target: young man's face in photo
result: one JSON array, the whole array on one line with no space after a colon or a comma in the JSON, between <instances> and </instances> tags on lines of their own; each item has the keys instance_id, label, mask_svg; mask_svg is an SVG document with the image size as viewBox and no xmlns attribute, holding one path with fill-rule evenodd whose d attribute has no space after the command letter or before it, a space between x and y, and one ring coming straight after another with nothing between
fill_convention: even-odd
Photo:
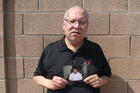
<instances>
[{"instance_id":1,"label":"young man's face in photo","mask_svg":"<svg viewBox=\"0 0 140 93\"><path fill-rule=\"evenodd\" d=\"M77 69L73 69L73 71L76 75L77 71L78 73Z\"/></svg>"}]
</instances>

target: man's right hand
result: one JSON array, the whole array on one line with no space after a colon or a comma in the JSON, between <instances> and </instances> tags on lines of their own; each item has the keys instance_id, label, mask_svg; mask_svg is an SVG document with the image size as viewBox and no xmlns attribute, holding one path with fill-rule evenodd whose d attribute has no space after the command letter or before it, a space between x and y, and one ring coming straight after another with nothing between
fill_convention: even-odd
<instances>
[{"instance_id":1,"label":"man's right hand","mask_svg":"<svg viewBox=\"0 0 140 93\"><path fill-rule=\"evenodd\" d=\"M49 89L53 90L60 89L64 88L68 83L68 81L63 78L56 76L54 76L52 80L48 80L46 88L47 87Z\"/></svg>"}]
</instances>

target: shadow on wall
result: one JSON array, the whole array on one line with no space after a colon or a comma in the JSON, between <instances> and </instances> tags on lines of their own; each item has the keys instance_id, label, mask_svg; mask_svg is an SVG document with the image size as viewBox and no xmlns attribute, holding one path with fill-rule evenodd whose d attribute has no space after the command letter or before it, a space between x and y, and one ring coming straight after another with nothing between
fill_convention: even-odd
<instances>
[{"instance_id":1,"label":"shadow on wall","mask_svg":"<svg viewBox=\"0 0 140 93\"><path fill-rule=\"evenodd\" d=\"M17 64L16 60L15 56L16 58L16 54L15 39L15 16L14 12L15 8L14 6L15 0L4 0L4 12L5 10L4 17L4 51L5 61L6 81L7 79L6 84L6 93L17 93L17 71L16 73L17 69L16 71L17 67L16 69ZM13 11L10 13L9 14L9 9ZM10 57L14 57L11 61ZM11 35L11 32L13 36L9 36ZM12 52L12 56L8 54L11 54ZM9 3L11 3L10 7L9 4Z\"/></svg>"},{"instance_id":2,"label":"shadow on wall","mask_svg":"<svg viewBox=\"0 0 140 93\"><path fill-rule=\"evenodd\" d=\"M113 75L111 81L106 85L101 88L101 93L135 93L133 89L129 86L128 81L129 80L125 80L120 77Z\"/></svg>"}]
</instances>

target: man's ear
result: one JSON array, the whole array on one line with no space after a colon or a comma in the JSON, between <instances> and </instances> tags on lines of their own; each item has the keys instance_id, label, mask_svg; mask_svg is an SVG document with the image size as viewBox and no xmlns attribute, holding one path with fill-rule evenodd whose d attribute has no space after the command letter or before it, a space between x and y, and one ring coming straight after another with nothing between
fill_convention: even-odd
<instances>
[{"instance_id":1,"label":"man's ear","mask_svg":"<svg viewBox=\"0 0 140 93\"><path fill-rule=\"evenodd\" d=\"M61 22L62 29L63 28L65 24L63 19Z\"/></svg>"},{"instance_id":2,"label":"man's ear","mask_svg":"<svg viewBox=\"0 0 140 93\"><path fill-rule=\"evenodd\" d=\"M63 26L65 25L64 20L61 21L61 22L62 27Z\"/></svg>"}]
</instances>

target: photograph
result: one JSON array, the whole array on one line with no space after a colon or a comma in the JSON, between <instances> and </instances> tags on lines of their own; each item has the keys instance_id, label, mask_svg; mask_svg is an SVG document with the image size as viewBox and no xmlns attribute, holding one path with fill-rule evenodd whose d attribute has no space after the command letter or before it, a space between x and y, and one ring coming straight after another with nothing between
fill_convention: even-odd
<instances>
[{"instance_id":1,"label":"photograph","mask_svg":"<svg viewBox=\"0 0 140 93\"><path fill-rule=\"evenodd\" d=\"M75 65L71 66L73 65L65 66L63 67L64 77L66 79L69 81L82 81L87 75L87 65L85 64L81 64L79 65Z\"/></svg>"}]
</instances>

